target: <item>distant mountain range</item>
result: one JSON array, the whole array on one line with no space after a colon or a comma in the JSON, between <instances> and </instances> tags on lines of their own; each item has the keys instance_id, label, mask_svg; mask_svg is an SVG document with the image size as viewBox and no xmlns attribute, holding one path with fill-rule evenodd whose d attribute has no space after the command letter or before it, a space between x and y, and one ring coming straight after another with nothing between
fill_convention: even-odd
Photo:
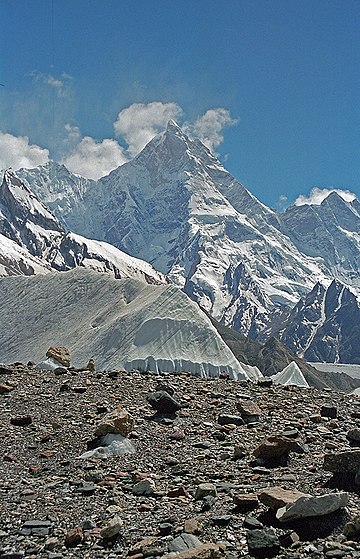
<instances>
[{"instance_id":1,"label":"distant mountain range","mask_svg":"<svg viewBox=\"0 0 360 559\"><path fill-rule=\"evenodd\" d=\"M267 335L275 334L294 351L312 360L324 359L337 360L345 358L349 362L359 362L360 357L351 325L345 323L350 319L359 325L360 261L360 205L357 199L348 203L333 191L320 205L291 206L283 213L276 212L263 204L235 179L200 141L189 139L174 122L170 121L165 132L155 137L134 159L97 181L87 180L71 173L63 166L53 162L35 169L24 169L16 173L27 189L41 201L42 210L35 212L21 232L16 233L20 222L13 220L14 209L8 199L0 232L52 268L67 269L76 264L111 267L109 253L104 257L104 241L124 252L149 263L182 289L217 321L255 339L264 340ZM321 302L325 293L329 302L334 285L339 296L333 295L340 307L326 305L326 320ZM45 217L47 228L55 233L43 235ZM312 303L314 316L308 321ZM40 228L34 232L35 221Z\"/></svg>"}]
</instances>

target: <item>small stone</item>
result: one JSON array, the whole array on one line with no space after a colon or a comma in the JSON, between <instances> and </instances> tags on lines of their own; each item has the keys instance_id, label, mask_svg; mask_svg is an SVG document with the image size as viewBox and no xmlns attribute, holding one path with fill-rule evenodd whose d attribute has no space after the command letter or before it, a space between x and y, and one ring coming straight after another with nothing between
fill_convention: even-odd
<instances>
[{"instance_id":1,"label":"small stone","mask_svg":"<svg viewBox=\"0 0 360 559\"><path fill-rule=\"evenodd\" d=\"M245 512L253 510L257 508L259 504L258 498L257 495L253 494L234 494L233 499L234 505L240 509Z\"/></svg>"},{"instance_id":2,"label":"small stone","mask_svg":"<svg viewBox=\"0 0 360 559\"><path fill-rule=\"evenodd\" d=\"M83 386L74 386L73 388L73 392L76 393L82 394L86 392L87 391L87 387Z\"/></svg>"},{"instance_id":3,"label":"small stone","mask_svg":"<svg viewBox=\"0 0 360 559\"><path fill-rule=\"evenodd\" d=\"M7 394L14 390L14 387L10 386L11 385L0 384L0 394Z\"/></svg>"},{"instance_id":4,"label":"small stone","mask_svg":"<svg viewBox=\"0 0 360 559\"><path fill-rule=\"evenodd\" d=\"M155 488L155 482L151 479L144 479L135 484L132 489L132 494L138 496L149 496L154 494Z\"/></svg>"},{"instance_id":5,"label":"small stone","mask_svg":"<svg viewBox=\"0 0 360 559\"><path fill-rule=\"evenodd\" d=\"M100 537L103 539L109 539L113 538L119 534L121 530L123 524L121 519L117 516L116 516L110 520L105 527L102 528L100 532Z\"/></svg>"},{"instance_id":6,"label":"small stone","mask_svg":"<svg viewBox=\"0 0 360 559\"><path fill-rule=\"evenodd\" d=\"M184 523L184 531L185 533L194 534L196 535L201 533L202 529L199 520L195 518L190 518L192 519L186 519Z\"/></svg>"},{"instance_id":7,"label":"small stone","mask_svg":"<svg viewBox=\"0 0 360 559\"><path fill-rule=\"evenodd\" d=\"M241 445L235 445L234 448L234 458L235 460L243 458L247 455L247 451L245 447Z\"/></svg>"},{"instance_id":8,"label":"small stone","mask_svg":"<svg viewBox=\"0 0 360 559\"><path fill-rule=\"evenodd\" d=\"M324 470L339 474L350 473L356 475L357 472L360 466L360 450L350 450L346 451L337 453L329 453L324 456L324 464L323 466Z\"/></svg>"},{"instance_id":9,"label":"small stone","mask_svg":"<svg viewBox=\"0 0 360 559\"><path fill-rule=\"evenodd\" d=\"M194 534L183 533L177 537L170 542L168 547L170 552L179 552L186 551L192 548L203 545L202 543Z\"/></svg>"},{"instance_id":10,"label":"small stone","mask_svg":"<svg viewBox=\"0 0 360 559\"><path fill-rule=\"evenodd\" d=\"M323 417L332 418L336 418L337 416L337 407L335 406L326 404L321 407L320 414Z\"/></svg>"},{"instance_id":11,"label":"small stone","mask_svg":"<svg viewBox=\"0 0 360 559\"><path fill-rule=\"evenodd\" d=\"M94 494L96 490L96 485L92 482L84 482L82 486L79 488L79 492L83 495L86 496L90 496Z\"/></svg>"},{"instance_id":12,"label":"small stone","mask_svg":"<svg viewBox=\"0 0 360 559\"><path fill-rule=\"evenodd\" d=\"M86 368L91 372L95 372L96 368L95 370L95 363L94 359L90 358L92 359L89 359L88 364L87 362Z\"/></svg>"},{"instance_id":13,"label":"small stone","mask_svg":"<svg viewBox=\"0 0 360 559\"><path fill-rule=\"evenodd\" d=\"M169 433L169 437L170 439L179 441L185 438L185 432L181 429L178 427L174 427L174 429Z\"/></svg>"},{"instance_id":14,"label":"small stone","mask_svg":"<svg viewBox=\"0 0 360 559\"><path fill-rule=\"evenodd\" d=\"M257 530L258 529L247 531L247 541L249 553L252 556L259 559L276 556L280 550L280 542L274 530L270 528L269 529L265 529Z\"/></svg>"},{"instance_id":15,"label":"small stone","mask_svg":"<svg viewBox=\"0 0 360 559\"><path fill-rule=\"evenodd\" d=\"M262 523L256 518L249 515L245 517L244 522L243 524L245 528L252 530L257 529L261 529L264 527Z\"/></svg>"},{"instance_id":16,"label":"small stone","mask_svg":"<svg viewBox=\"0 0 360 559\"><path fill-rule=\"evenodd\" d=\"M62 365L66 367L70 367L70 354L69 350L65 347L50 347L46 353L46 357L47 357L51 358L58 362Z\"/></svg>"},{"instance_id":17,"label":"small stone","mask_svg":"<svg viewBox=\"0 0 360 559\"><path fill-rule=\"evenodd\" d=\"M352 520L346 523L343 530L343 534L349 539L350 538L360 538L360 515Z\"/></svg>"},{"instance_id":18,"label":"small stone","mask_svg":"<svg viewBox=\"0 0 360 559\"><path fill-rule=\"evenodd\" d=\"M236 403L237 408L241 415L245 423L248 423L254 421L258 421L261 414L261 410L258 405L254 402L250 400L243 400Z\"/></svg>"},{"instance_id":19,"label":"small stone","mask_svg":"<svg viewBox=\"0 0 360 559\"><path fill-rule=\"evenodd\" d=\"M172 524L170 523L163 523L159 525L159 534L162 536L166 536L171 534L174 528Z\"/></svg>"},{"instance_id":20,"label":"small stone","mask_svg":"<svg viewBox=\"0 0 360 559\"><path fill-rule=\"evenodd\" d=\"M32 417L29 415L25 415L27 416L20 416L14 417L10 419L10 423L15 426L26 426L31 424L32 422Z\"/></svg>"},{"instance_id":21,"label":"small stone","mask_svg":"<svg viewBox=\"0 0 360 559\"><path fill-rule=\"evenodd\" d=\"M214 525L221 526L223 527L228 525L232 519L232 516L230 515L218 515L211 517L211 520Z\"/></svg>"},{"instance_id":22,"label":"small stone","mask_svg":"<svg viewBox=\"0 0 360 559\"><path fill-rule=\"evenodd\" d=\"M244 421L242 417L237 415L225 414L220 414L218 417L218 423L221 425L234 425L238 426L244 424Z\"/></svg>"},{"instance_id":23,"label":"small stone","mask_svg":"<svg viewBox=\"0 0 360 559\"><path fill-rule=\"evenodd\" d=\"M50 551L54 549L55 547L59 545L59 541L58 538L54 537L50 537L46 539L44 546L45 549Z\"/></svg>"},{"instance_id":24,"label":"small stone","mask_svg":"<svg viewBox=\"0 0 360 559\"><path fill-rule=\"evenodd\" d=\"M65 546L68 548L76 547L78 545L83 541L83 533L81 527L77 527L73 529L69 531L68 531L65 537Z\"/></svg>"},{"instance_id":25,"label":"small stone","mask_svg":"<svg viewBox=\"0 0 360 559\"><path fill-rule=\"evenodd\" d=\"M273 384L273 382L271 378L265 378L261 379L258 379L257 385L262 388L270 388Z\"/></svg>"},{"instance_id":26,"label":"small stone","mask_svg":"<svg viewBox=\"0 0 360 559\"><path fill-rule=\"evenodd\" d=\"M259 500L264 504L274 510L278 510L278 509L287 505L295 502L301 497L309 497L309 496L295 489L290 490L286 490L278 486L275 486L262 491L259 496Z\"/></svg>"},{"instance_id":27,"label":"small stone","mask_svg":"<svg viewBox=\"0 0 360 559\"><path fill-rule=\"evenodd\" d=\"M355 428L353 429L348 431L346 436L348 440L354 443L360 443L360 428Z\"/></svg>"},{"instance_id":28,"label":"small stone","mask_svg":"<svg viewBox=\"0 0 360 559\"><path fill-rule=\"evenodd\" d=\"M298 542L299 541L299 537L297 533L293 531L285 533L279 536L281 547L287 548L292 546L293 544Z\"/></svg>"},{"instance_id":29,"label":"small stone","mask_svg":"<svg viewBox=\"0 0 360 559\"><path fill-rule=\"evenodd\" d=\"M17 461L17 457L13 455L4 455L3 460L3 461L8 462L13 462Z\"/></svg>"},{"instance_id":30,"label":"small stone","mask_svg":"<svg viewBox=\"0 0 360 559\"><path fill-rule=\"evenodd\" d=\"M195 494L195 499L198 500L202 499L207 496L211 496L215 497L217 496L217 492L216 487L214 484L210 483L202 483L197 486Z\"/></svg>"},{"instance_id":31,"label":"small stone","mask_svg":"<svg viewBox=\"0 0 360 559\"><path fill-rule=\"evenodd\" d=\"M211 495L207 495L203 498L202 503L201 512L206 512L212 509L216 502L216 500L215 496Z\"/></svg>"},{"instance_id":32,"label":"small stone","mask_svg":"<svg viewBox=\"0 0 360 559\"><path fill-rule=\"evenodd\" d=\"M292 439L278 435L274 435L263 439L253 452L254 456L264 460L268 460L277 459L288 455L291 450L293 450L295 441Z\"/></svg>"},{"instance_id":33,"label":"small stone","mask_svg":"<svg viewBox=\"0 0 360 559\"><path fill-rule=\"evenodd\" d=\"M188 492L184 486L179 486L179 487L168 490L167 495L168 497L172 498L187 497L185 498L189 497L189 493Z\"/></svg>"}]
</instances>

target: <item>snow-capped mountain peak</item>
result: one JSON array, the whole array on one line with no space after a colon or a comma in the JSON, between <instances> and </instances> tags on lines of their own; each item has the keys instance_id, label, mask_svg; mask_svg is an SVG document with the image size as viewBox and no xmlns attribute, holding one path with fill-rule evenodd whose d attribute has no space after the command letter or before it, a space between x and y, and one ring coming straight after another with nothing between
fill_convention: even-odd
<instances>
[{"instance_id":1,"label":"snow-capped mountain peak","mask_svg":"<svg viewBox=\"0 0 360 559\"><path fill-rule=\"evenodd\" d=\"M357 200L346 202L333 192L319 205L291 206L281 215L262 203L228 172L217 158L199 140L190 138L174 121L169 121L165 131L153 138L137 156L98 181L87 181L65 171L52 169L53 177L45 182L40 173L23 171L23 176L39 196L70 229L81 235L110 243L131 255L151 263L155 268L166 274L192 298L217 319L255 338L282 309L294 307L302 297L309 293L316 282L328 286L334 276L360 290L360 205Z\"/></svg>"}]
</instances>

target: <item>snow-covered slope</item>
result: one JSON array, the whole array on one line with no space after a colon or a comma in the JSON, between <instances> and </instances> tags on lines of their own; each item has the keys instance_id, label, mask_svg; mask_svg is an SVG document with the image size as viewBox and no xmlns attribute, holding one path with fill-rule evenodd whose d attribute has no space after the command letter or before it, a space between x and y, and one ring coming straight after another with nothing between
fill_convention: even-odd
<instances>
[{"instance_id":1,"label":"snow-covered slope","mask_svg":"<svg viewBox=\"0 0 360 559\"><path fill-rule=\"evenodd\" d=\"M308 295L299 301L292 311L284 315L282 325L276 324L273 331L290 349L302 356L308 361L319 361L339 363L360 363L359 341L360 337L360 305L355 295L341 282L335 280L327 287L318 283Z\"/></svg>"},{"instance_id":2,"label":"snow-covered slope","mask_svg":"<svg viewBox=\"0 0 360 559\"><path fill-rule=\"evenodd\" d=\"M281 371L275 375L271 377L274 383L274 384L289 385L293 385L301 387L310 387L306 380L303 374L297 364L293 361L288 365Z\"/></svg>"},{"instance_id":3,"label":"snow-covered slope","mask_svg":"<svg viewBox=\"0 0 360 559\"><path fill-rule=\"evenodd\" d=\"M299 252L292 242L281 232L277 214L262 204L226 171L222 165L200 141L189 139L175 123L170 121L166 131L153 139L133 161L123 165L95 183L91 183L78 197L72 211L66 218L78 233L94 238L106 240L119 248L150 262L158 269L165 273L191 297L215 317L243 332L256 336L268 319L270 313L284 305L292 307L301 297L311 289L315 281L327 278L320 262ZM25 176L29 182L37 180L33 170ZM38 188L39 195L46 199L48 191Z\"/></svg>"},{"instance_id":4,"label":"snow-covered slope","mask_svg":"<svg viewBox=\"0 0 360 559\"><path fill-rule=\"evenodd\" d=\"M131 278L116 280L107 274L98 274L90 270L78 268L67 272L42 276L1 278L0 283L0 361L5 362L34 360L39 362L50 345L62 345L68 347L71 352L73 364L84 367L90 357L94 358L98 368L105 369L124 367L130 370L135 367L165 371L188 371L205 376L214 376L225 370L232 378L247 379L247 375L205 315L180 289L171 285L149 285Z\"/></svg>"},{"instance_id":5,"label":"snow-covered slope","mask_svg":"<svg viewBox=\"0 0 360 559\"><path fill-rule=\"evenodd\" d=\"M324 261L332 276L356 288L360 293L360 202L356 199L348 203L335 192L331 192L321 204L292 206L279 216L283 232L291 239L300 251L307 255L321 257Z\"/></svg>"},{"instance_id":6,"label":"snow-covered slope","mask_svg":"<svg viewBox=\"0 0 360 559\"><path fill-rule=\"evenodd\" d=\"M52 211L67 230L79 230L79 224L72 221L72 215L78 215L82 212L76 211L77 206L81 206L85 192L92 188L94 181L82 177L71 172L63 165L50 160L47 164L31 169L20 169L16 173L20 180L24 182L39 199ZM85 229L83 224L80 229Z\"/></svg>"},{"instance_id":7,"label":"snow-covered slope","mask_svg":"<svg viewBox=\"0 0 360 559\"><path fill-rule=\"evenodd\" d=\"M0 276L17 275L30 275L50 272L50 266L38 258L32 256L28 250L20 246L14 241L0 234Z\"/></svg>"},{"instance_id":8,"label":"snow-covered slope","mask_svg":"<svg viewBox=\"0 0 360 559\"><path fill-rule=\"evenodd\" d=\"M24 274L28 275L52 269L63 271L78 266L86 267L99 271L112 273L116 278L127 277L134 277L150 283L166 283L165 277L148 263L128 255L105 242L93 241L70 232L66 233L60 222L34 194L26 184L18 178L13 171L9 170L4 172L4 177L0 189L0 275Z\"/></svg>"}]
</instances>

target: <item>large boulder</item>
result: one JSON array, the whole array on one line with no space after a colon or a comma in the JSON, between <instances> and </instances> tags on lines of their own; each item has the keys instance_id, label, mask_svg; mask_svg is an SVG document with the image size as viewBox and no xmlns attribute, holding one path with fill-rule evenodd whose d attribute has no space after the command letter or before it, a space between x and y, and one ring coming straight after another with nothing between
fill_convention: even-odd
<instances>
[{"instance_id":1,"label":"large boulder","mask_svg":"<svg viewBox=\"0 0 360 559\"><path fill-rule=\"evenodd\" d=\"M181 409L182 405L171 396L168 392L164 390L153 392L148 394L147 399L148 402L154 410L160 414L174 414Z\"/></svg>"},{"instance_id":2,"label":"large boulder","mask_svg":"<svg viewBox=\"0 0 360 559\"><path fill-rule=\"evenodd\" d=\"M63 347L57 346L59 347L51 346L46 353L46 357L51 358L58 362L59 364L64 366L65 367L69 367L70 365L70 354L69 350L65 347Z\"/></svg>"},{"instance_id":3,"label":"large boulder","mask_svg":"<svg viewBox=\"0 0 360 559\"><path fill-rule=\"evenodd\" d=\"M356 449L357 450L351 450L335 453L329 453L324 456L324 464L323 466L324 470L332 472L338 474L351 474L356 475L360 468L360 450Z\"/></svg>"}]
</instances>

